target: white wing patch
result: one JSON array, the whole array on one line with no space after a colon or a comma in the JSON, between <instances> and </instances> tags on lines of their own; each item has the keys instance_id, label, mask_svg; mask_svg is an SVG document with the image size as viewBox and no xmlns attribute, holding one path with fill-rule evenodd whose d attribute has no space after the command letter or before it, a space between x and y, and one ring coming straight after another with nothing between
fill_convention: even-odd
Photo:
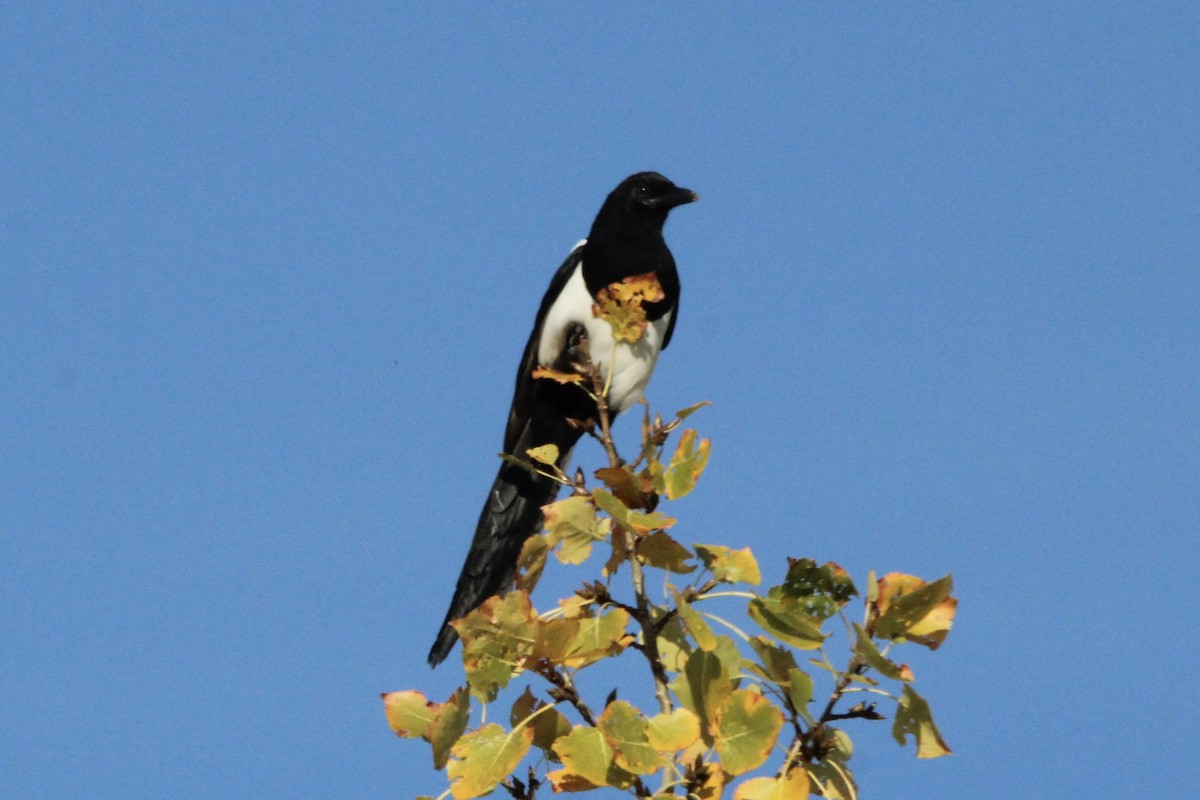
<instances>
[{"instance_id":1,"label":"white wing patch","mask_svg":"<svg viewBox=\"0 0 1200 800\"><path fill-rule=\"evenodd\" d=\"M648 324L641 339L633 344L616 341L607 322L595 318L592 313L593 298L588 291L579 264L547 313L543 324L537 357L540 366L552 366L565 346L566 329L573 323L583 324L587 332L590 356L606 378L611 373L608 401L611 408L619 412L626 410L640 400L653 372L672 312Z\"/></svg>"}]
</instances>

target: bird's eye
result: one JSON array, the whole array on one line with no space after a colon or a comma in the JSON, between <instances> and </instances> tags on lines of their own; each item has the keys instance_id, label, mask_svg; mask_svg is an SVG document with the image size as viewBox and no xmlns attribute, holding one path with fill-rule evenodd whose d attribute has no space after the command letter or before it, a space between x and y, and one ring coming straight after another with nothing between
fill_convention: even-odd
<instances>
[{"instance_id":1,"label":"bird's eye","mask_svg":"<svg viewBox=\"0 0 1200 800\"><path fill-rule=\"evenodd\" d=\"M649 197L650 193L649 188L644 185L640 185L635 190L635 196L641 199L645 199Z\"/></svg>"}]
</instances>

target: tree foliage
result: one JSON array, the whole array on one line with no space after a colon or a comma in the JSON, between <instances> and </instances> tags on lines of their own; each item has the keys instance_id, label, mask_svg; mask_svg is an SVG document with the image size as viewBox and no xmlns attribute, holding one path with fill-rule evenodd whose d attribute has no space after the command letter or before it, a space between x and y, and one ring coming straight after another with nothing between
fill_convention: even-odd
<instances>
[{"instance_id":1,"label":"tree foliage","mask_svg":"<svg viewBox=\"0 0 1200 800\"><path fill-rule=\"evenodd\" d=\"M891 712L893 736L902 746L911 742L919 759L950 754L925 701L913 688L914 672L894 655L899 647L939 648L951 628L956 606L950 576L930 582L902 573L868 574L863 593L840 565L792 558L775 584L763 587L764 574L750 549L711 543L685 544L681 525L662 506L695 490L708 461L711 443L682 424L705 403L680 410L668 421L645 410L638 454L632 461L621 460L611 436L602 375L585 360L577 375L541 370L538 378L576 383L596 399L598 419L586 421L610 462L588 481L581 471L570 477L555 468L558 454L537 449L526 454L528 467L552 474L570 490L567 497L544 507L545 531L531 538L523 549L515 591L488 600L454 625L461 638L465 684L440 704L411 689L382 695L388 721L396 735L428 741L434 767L446 771L450 787L441 796L465 800L503 788L514 798L531 799L546 785L555 792L581 792L607 786L639 797L764 800L818 796L851 800L858 792L850 762L854 746L844 724L852 720L881 720ZM598 577L548 609L536 610L529 595L551 558L565 565L592 564ZM616 659L629 659L625 674L642 674L655 706L643 709L614 693L598 700L589 679L594 666ZM829 637L839 623L848 633L849 653L839 660L826 650ZM744 619L731 620L710 610L732 599L744 607ZM504 699L506 688L522 675L525 686L516 699ZM646 590L650 575L668 589L658 597ZM645 292L640 285L628 291L639 311ZM638 327L618 309L609 311L629 330Z\"/></svg>"}]
</instances>

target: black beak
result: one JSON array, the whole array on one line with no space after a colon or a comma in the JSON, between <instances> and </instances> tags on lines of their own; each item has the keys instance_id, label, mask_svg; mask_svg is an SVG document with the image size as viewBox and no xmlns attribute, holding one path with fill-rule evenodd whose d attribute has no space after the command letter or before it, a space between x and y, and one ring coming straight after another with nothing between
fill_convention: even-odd
<instances>
[{"instance_id":1,"label":"black beak","mask_svg":"<svg viewBox=\"0 0 1200 800\"><path fill-rule=\"evenodd\" d=\"M677 187L670 192L656 197L650 200L648 204L653 208L668 210L681 205L693 202L699 199L697 194L693 191L689 189Z\"/></svg>"}]
</instances>

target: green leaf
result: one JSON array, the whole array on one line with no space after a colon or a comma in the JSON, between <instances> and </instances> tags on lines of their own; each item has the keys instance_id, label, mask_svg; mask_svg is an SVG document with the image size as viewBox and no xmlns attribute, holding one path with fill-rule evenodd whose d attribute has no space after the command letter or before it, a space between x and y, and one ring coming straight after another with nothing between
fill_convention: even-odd
<instances>
[{"instance_id":1,"label":"green leaf","mask_svg":"<svg viewBox=\"0 0 1200 800\"><path fill-rule=\"evenodd\" d=\"M906 665L897 664L884 656L879 650L872 639L861 625L854 623L854 628L856 635L856 641L854 649L869 665L885 677L895 680L912 681L913 677L912 671Z\"/></svg>"},{"instance_id":2,"label":"green leaf","mask_svg":"<svg viewBox=\"0 0 1200 800\"><path fill-rule=\"evenodd\" d=\"M555 555L561 563L579 565L590 556L592 545L605 539L609 533L611 521L597 517L595 508L587 497L575 495L548 505L543 508L544 524L553 542L561 546Z\"/></svg>"},{"instance_id":3,"label":"green leaf","mask_svg":"<svg viewBox=\"0 0 1200 800\"><path fill-rule=\"evenodd\" d=\"M637 555L649 566L678 574L687 574L693 572L696 568L695 564L687 563L692 556L690 551L663 531L658 531L637 541Z\"/></svg>"},{"instance_id":4,"label":"green leaf","mask_svg":"<svg viewBox=\"0 0 1200 800\"><path fill-rule=\"evenodd\" d=\"M734 688L731 679L732 674L718 653L696 650L689 655L684 669L670 686L682 705L694 713L701 721L701 732L707 743L711 743L717 717Z\"/></svg>"},{"instance_id":5,"label":"green leaf","mask_svg":"<svg viewBox=\"0 0 1200 800\"><path fill-rule=\"evenodd\" d=\"M679 616L685 627L701 650L711 652L717 647L717 637L699 613L698 614L678 591L673 591L673 596Z\"/></svg>"},{"instance_id":6,"label":"green leaf","mask_svg":"<svg viewBox=\"0 0 1200 800\"><path fill-rule=\"evenodd\" d=\"M675 417L677 420L682 421L697 411L705 407L711 406L711 402L707 401L702 401L675 412Z\"/></svg>"},{"instance_id":7,"label":"green leaf","mask_svg":"<svg viewBox=\"0 0 1200 800\"><path fill-rule=\"evenodd\" d=\"M452 623L462 640L464 667L472 695L484 702L490 702L521 668L531 650L538 629L527 592L513 591L501 598L492 596L465 617Z\"/></svg>"},{"instance_id":8,"label":"green leaf","mask_svg":"<svg viewBox=\"0 0 1200 800\"><path fill-rule=\"evenodd\" d=\"M748 602L748 611L751 617L770 634L795 647L802 649L816 649L822 646L826 636L820 629L820 620L815 620L807 614L800 602L791 598L757 597Z\"/></svg>"},{"instance_id":9,"label":"green leaf","mask_svg":"<svg viewBox=\"0 0 1200 800\"><path fill-rule=\"evenodd\" d=\"M602 616L579 619L579 630L566 655L563 660L564 665L573 668L579 668L622 652L632 640L632 636L625 634L630 615L622 609L614 608Z\"/></svg>"},{"instance_id":10,"label":"green leaf","mask_svg":"<svg viewBox=\"0 0 1200 800\"><path fill-rule=\"evenodd\" d=\"M598 725L608 743L613 750L615 762L618 766L632 773L642 775L654 772L665 764L663 757L649 744L646 718L635 708L625 701L615 700L607 706L598 721Z\"/></svg>"},{"instance_id":11,"label":"green leaf","mask_svg":"<svg viewBox=\"0 0 1200 800\"><path fill-rule=\"evenodd\" d=\"M534 660L544 659L551 662L560 662L571 649L579 635L580 619L558 617L546 620L538 620L534 643L530 656Z\"/></svg>"},{"instance_id":12,"label":"green leaf","mask_svg":"<svg viewBox=\"0 0 1200 800\"><path fill-rule=\"evenodd\" d=\"M812 677L808 673L796 668L789 671L788 695L793 707L799 715L811 724L813 719L807 707L813 698L814 684Z\"/></svg>"},{"instance_id":13,"label":"green leaf","mask_svg":"<svg viewBox=\"0 0 1200 800\"><path fill-rule=\"evenodd\" d=\"M553 749L563 764L563 769L547 775L557 791L565 790L559 787L564 783L567 791L579 791L590 787L580 784L579 778L593 787L610 786L617 788L627 788L635 782L635 776L618 766L615 761L615 753L600 729L578 725L554 743Z\"/></svg>"},{"instance_id":14,"label":"green leaf","mask_svg":"<svg viewBox=\"0 0 1200 800\"><path fill-rule=\"evenodd\" d=\"M759 658L761 665L756 671L765 679L781 686L786 686L790 680L790 672L797 667L794 655L789 649L776 645L766 638L761 636L751 637L749 643Z\"/></svg>"},{"instance_id":15,"label":"green leaf","mask_svg":"<svg viewBox=\"0 0 1200 800\"><path fill-rule=\"evenodd\" d=\"M899 744L905 745L909 734L916 740L918 758L935 758L952 753L934 723L928 703L909 686L904 685L893 726L893 736Z\"/></svg>"},{"instance_id":16,"label":"green leaf","mask_svg":"<svg viewBox=\"0 0 1200 800\"><path fill-rule=\"evenodd\" d=\"M715 579L723 582L734 583L744 582L753 585L759 585L761 581L761 574L757 563L750 549L734 550L726 546L694 544L696 552Z\"/></svg>"},{"instance_id":17,"label":"green leaf","mask_svg":"<svg viewBox=\"0 0 1200 800\"><path fill-rule=\"evenodd\" d=\"M761 766L769 756L784 721L784 714L761 694L747 689L740 689L732 692L720 714L714 736L716 749L720 757L722 769L728 774L735 775L741 774Z\"/></svg>"},{"instance_id":18,"label":"green leaf","mask_svg":"<svg viewBox=\"0 0 1200 800\"><path fill-rule=\"evenodd\" d=\"M536 586L544 570L551 547L551 538L548 534L542 533L530 537L524 542L517 562L519 571L516 581L516 588L531 593Z\"/></svg>"},{"instance_id":19,"label":"green leaf","mask_svg":"<svg viewBox=\"0 0 1200 800\"><path fill-rule=\"evenodd\" d=\"M842 763L846 762L852 757L854 750L852 739L845 731L831 726L826 726L826 740L828 748L827 759L835 760Z\"/></svg>"},{"instance_id":20,"label":"green leaf","mask_svg":"<svg viewBox=\"0 0 1200 800\"><path fill-rule=\"evenodd\" d=\"M676 450L664 474L665 494L670 499L678 499L690 493L694 488L707 464L711 448L711 440L702 438L697 442L697 431L689 429L682 434Z\"/></svg>"},{"instance_id":21,"label":"green leaf","mask_svg":"<svg viewBox=\"0 0 1200 800\"><path fill-rule=\"evenodd\" d=\"M507 731L500 725L491 723L478 730L462 736L452 749L453 759L447 764L447 773L452 782L450 789L455 800L467 800L489 793L516 768L529 749L533 738L533 732L528 728L521 728L515 731Z\"/></svg>"},{"instance_id":22,"label":"green leaf","mask_svg":"<svg viewBox=\"0 0 1200 800\"><path fill-rule=\"evenodd\" d=\"M784 582L779 588L780 597L796 600L810 616L824 620L835 614L857 591L847 572L832 561L818 567L813 559L789 559L789 570ZM772 590L770 594L775 597L776 591Z\"/></svg>"},{"instance_id":23,"label":"green leaf","mask_svg":"<svg viewBox=\"0 0 1200 800\"><path fill-rule=\"evenodd\" d=\"M689 709L681 707L666 713L659 713L648 720L646 733L648 742L655 750L662 752L673 752L689 747L698 740L700 733L699 718Z\"/></svg>"},{"instance_id":24,"label":"green leaf","mask_svg":"<svg viewBox=\"0 0 1200 800\"><path fill-rule=\"evenodd\" d=\"M445 768L453 747L460 739L466 729L470 714L470 701L467 687L460 687L445 703L438 705L429 729L429 739L431 743L434 767L439 770Z\"/></svg>"},{"instance_id":25,"label":"green leaf","mask_svg":"<svg viewBox=\"0 0 1200 800\"><path fill-rule=\"evenodd\" d=\"M826 761L805 764L805 768L814 780L818 782L821 788L821 795L828 800L857 800L858 796L853 774L845 764L830 759Z\"/></svg>"},{"instance_id":26,"label":"green leaf","mask_svg":"<svg viewBox=\"0 0 1200 800\"><path fill-rule=\"evenodd\" d=\"M615 521L633 533L644 536L654 530L666 529L674 525L678 521L660 512L647 513L631 510L615 496L604 490L598 488L593 490L592 496L597 506L612 516Z\"/></svg>"},{"instance_id":27,"label":"green leaf","mask_svg":"<svg viewBox=\"0 0 1200 800\"><path fill-rule=\"evenodd\" d=\"M684 669L688 656L693 649L685 634L682 623L677 616L673 616L659 629L658 638L658 648L661 661L668 672L677 673Z\"/></svg>"}]
</instances>

